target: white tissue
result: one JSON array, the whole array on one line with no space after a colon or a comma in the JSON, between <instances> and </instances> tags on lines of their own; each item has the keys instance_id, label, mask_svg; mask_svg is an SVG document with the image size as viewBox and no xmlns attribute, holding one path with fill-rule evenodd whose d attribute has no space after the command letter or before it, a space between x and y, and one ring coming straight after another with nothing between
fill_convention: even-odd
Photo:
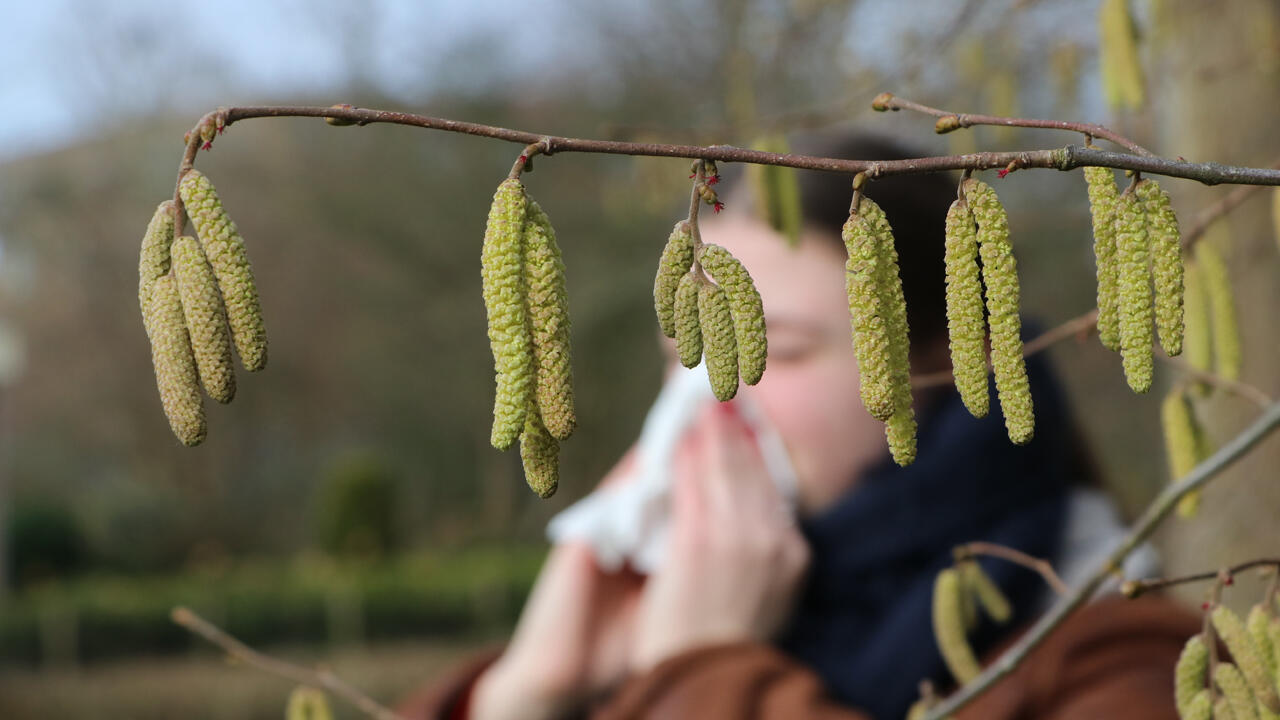
<instances>
[{"instance_id":1,"label":"white tissue","mask_svg":"<svg viewBox=\"0 0 1280 720\"><path fill-rule=\"evenodd\" d=\"M671 466L676 447L704 404L716 401L710 389L705 367L700 365L692 370L679 368L670 376L649 411L637 443L637 457L629 476L598 489L553 517L547 528L548 537L554 543L583 540L593 548L598 564L605 570L616 571L627 561L637 572L648 573L657 567L663 556L669 529ZM744 388L733 402L746 422L752 427L765 464L790 512L794 514L797 482L794 469L781 438L768 422L765 415Z\"/></svg>"}]
</instances>

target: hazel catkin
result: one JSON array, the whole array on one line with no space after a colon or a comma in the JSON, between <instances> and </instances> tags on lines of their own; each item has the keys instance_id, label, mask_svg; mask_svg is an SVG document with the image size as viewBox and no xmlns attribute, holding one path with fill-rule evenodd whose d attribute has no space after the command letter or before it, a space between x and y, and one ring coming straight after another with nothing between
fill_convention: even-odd
<instances>
[{"instance_id":1,"label":"hazel catkin","mask_svg":"<svg viewBox=\"0 0 1280 720\"><path fill-rule=\"evenodd\" d=\"M705 244L698 250L698 260L703 268L725 292L732 315L737 352L738 372L742 381L749 386L759 382L765 369L767 357L767 342L765 321L761 298L750 275L740 261L724 248L713 244Z\"/></svg>"},{"instance_id":2,"label":"hazel catkin","mask_svg":"<svg viewBox=\"0 0 1280 720\"><path fill-rule=\"evenodd\" d=\"M523 429L520 438L520 450L523 468L527 484L541 498L548 498L554 494L558 486L559 460L559 442L548 432L534 406L526 409Z\"/></svg>"},{"instance_id":3,"label":"hazel catkin","mask_svg":"<svg viewBox=\"0 0 1280 720\"><path fill-rule=\"evenodd\" d=\"M904 467L913 463L917 452L917 424L915 420L913 409L909 403L894 411L885 426L886 437L893 460L898 465Z\"/></svg>"},{"instance_id":4,"label":"hazel catkin","mask_svg":"<svg viewBox=\"0 0 1280 720\"><path fill-rule=\"evenodd\" d=\"M209 396L220 403L228 403L234 398L236 387L231 346L223 304L216 279L198 243L192 236L182 236L172 243L172 266L200 379Z\"/></svg>"},{"instance_id":5,"label":"hazel catkin","mask_svg":"<svg viewBox=\"0 0 1280 720\"><path fill-rule=\"evenodd\" d=\"M1245 626L1269 674L1274 677L1277 672L1277 660L1274 647L1269 632L1269 619L1265 607L1260 603L1252 606L1245 620Z\"/></svg>"},{"instance_id":6,"label":"hazel catkin","mask_svg":"<svg viewBox=\"0 0 1280 720\"><path fill-rule=\"evenodd\" d=\"M914 461L916 450L916 425L912 403L909 361L909 329L907 320L905 299L899 272L898 255L891 227L882 209L870 198L863 198L859 210L866 218L875 236L878 255L876 285L880 294L880 306L886 314L886 331L889 344L894 413L886 425L886 434L891 453L896 463L903 467Z\"/></svg>"},{"instance_id":7,"label":"hazel catkin","mask_svg":"<svg viewBox=\"0 0 1280 720\"><path fill-rule=\"evenodd\" d=\"M1180 710L1180 720L1210 720L1214 717L1212 707L1210 694L1207 689L1200 689L1193 697L1184 710ZM1217 720L1230 720L1230 715L1224 715Z\"/></svg>"},{"instance_id":8,"label":"hazel catkin","mask_svg":"<svg viewBox=\"0 0 1280 720\"><path fill-rule=\"evenodd\" d=\"M1087 182L1093 233L1096 270L1098 319L1097 326L1100 340L1104 346L1114 351L1120 350L1118 294L1118 269L1116 256L1114 216L1118 192L1114 177L1114 171L1109 168L1089 166L1084 168L1083 172Z\"/></svg>"},{"instance_id":9,"label":"hazel catkin","mask_svg":"<svg viewBox=\"0 0 1280 720\"><path fill-rule=\"evenodd\" d=\"M1195 699L1206 687L1206 674L1208 663L1208 650L1200 635L1193 635L1187 641L1177 660L1174 673L1175 703L1181 717L1186 718Z\"/></svg>"},{"instance_id":10,"label":"hazel catkin","mask_svg":"<svg viewBox=\"0 0 1280 720\"><path fill-rule=\"evenodd\" d=\"M1153 358L1152 301L1149 262L1149 237L1145 215L1138 199L1134 193L1126 191L1117 198L1115 219L1119 290L1119 311L1122 359L1125 377L1132 390L1138 393L1147 393L1150 389L1153 377Z\"/></svg>"},{"instance_id":11,"label":"hazel catkin","mask_svg":"<svg viewBox=\"0 0 1280 720\"><path fill-rule=\"evenodd\" d=\"M947 214L945 241L946 297L950 352L956 387L965 406L975 418L985 417L989 410L988 375L985 344L986 332L978 256L976 226L967 204L958 198L951 206Z\"/></svg>"},{"instance_id":12,"label":"hazel catkin","mask_svg":"<svg viewBox=\"0 0 1280 720\"><path fill-rule=\"evenodd\" d=\"M983 182L970 178L963 183L964 194L976 221L990 331L991 360L994 371L998 396L1009 437L1015 444L1022 445L1030 441L1034 433L1034 413L1023 353L1019 307L1019 284L1015 260L1009 235L1007 215L993 189Z\"/></svg>"},{"instance_id":13,"label":"hazel catkin","mask_svg":"<svg viewBox=\"0 0 1280 720\"><path fill-rule=\"evenodd\" d=\"M196 228L206 257L218 281L234 343L243 366L251 372L264 369L267 359L267 342L259 296L243 240L235 224L226 212L212 183L197 170L191 169L183 176L179 184L179 191L188 215Z\"/></svg>"},{"instance_id":14,"label":"hazel catkin","mask_svg":"<svg viewBox=\"0 0 1280 720\"><path fill-rule=\"evenodd\" d=\"M872 228L863 216L854 213L843 226L842 235L848 255L846 266L846 287L849 303L854 348L858 364L861 399L870 414L878 420L886 421L895 413L895 398L892 385L893 378L891 353L886 314L882 294L878 288L880 255Z\"/></svg>"},{"instance_id":15,"label":"hazel catkin","mask_svg":"<svg viewBox=\"0 0 1280 720\"><path fill-rule=\"evenodd\" d=\"M1184 273L1181 252L1181 238L1176 216L1169 195L1153 180L1142 180L1137 186L1135 191L1143 205L1149 237L1152 273L1155 293L1155 320L1160 343L1167 355L1176 356L1182 353L1184 326L1184 307L1183 303Z\"/></svg>"},{"instance_id":16,"label":"hazel catkin","mask_svg":"<svg viewBox=\"0 0 1280 720\"><path fill-rule=\"evenodd\" d=\"M1230 708L1232 720L1258 720L1258 714L1254 702L1254 696L1242 670L1232 663L1221 662L1214 668L1213 678L1215 683L1221 691Z\"/></svg>"},{"instance_id":17,"label":"hazel catkin","mask_svg":"<svg viewBox=\"0 0 1280 720\"><path fill-rule=\"evenodd\" d=\"M697 307L703 347L711 387L717 399L723 402L731 399L736 395L739 381L738 368L738 359L733 320L728 296L722 287L704 282L698 289Z\"/></svg>"},{"instance_id":18,"label":"hazel catkin","mask_svg":"<svg viewBox=\"0 0 1280 720\"><path fill-rule=\"evenodd\" d=\"M1229 608L1223 605L1218 605L1213 609L1211 617L1215 629L1230 652L1232 659L1260 703L1273 712L1280 712L1280 698L1277 694L1275 679L1268 671L1259 651L1240 618ZM1238 711L1233 701L1233 711ZM1223 687L1224 694L1227 689Z\"/></svg>"},{"instance_id":19,"label":"hazel catkin","mask_svg":"<svg viewBox=\"0 0 1280 720\"><path fill-rule=\"evenodd\" d=\"M1100 64L1104 93L1110 107L1136 110L1142 106L1144 99L1143 80L1136 39L1137 35L1129 9L1127 0L1103 0L1099 10L1099 40Z\"/></svg>"},{"instance_id":20,"label":"hazel catkin","mask_svg":"<svg viewBox=\"0 0 1280 720\"><path fill-rule=\"evenodd\" d=\"M1200 268L1199 280L1202 281L1211 316L1213 356L1216 373L1227 379L1236 381L1239 377L1241 360L1241 346L1234 298L1226 265L1220 253L1210 243L1202 241L1196 245L1196 260Z\"/></svg>"},{"instance_id":21,"label":"hazel catkin","mask_svg":"<svg viewBox=\"0 0 1280 720\"><path fill-rule=\"evenodd\" d=\"M1209 301L1206 294L1198 262L1187 263L1184 270L1184 355L1186 360L1193 368L1205 372L1212 372L1213 353ZM1208 385L1197 381L1192 387L1202 396L1208 393Z\"/></svg>"},{"instance_id":22,"label":"hazel catkin","mask_svg":"<svg viewBox=\"0 0 1280 720\"><path fill-rule=\"evenodd\" d=\"M655 309L661 330L666 337L672 338L676 337L675 311L674 313L676 291L681 279L690 269L694 256L694 242L688 220L682 220L675 225L662 253L654 285L654 295Z\"/></svg>"},{"instance_id":23,"label":"hazel catkin","mask_svg":"<svg viewBox=\"0 0 1280 720\"><path fill-rule=\"evenodd\" d=\"M932 611L934 634L940 652L948 669L961 686L980 674L980 666L966 638L962 608L962 587L959 572L952 567L940 571L935 581Z\"/></svg>"},{"instance_id":24,"label":"hazel catkin","mask_svg":"<svg viewBox=\"0 0 1280 720\"><path fill-rule=\"evenodd\" d=\"M1013 611L1009 600L976 560L969 560L960 564L962 576L962 583L968 592L972 594L989 617L996 622L1002 624L1008 622L1012 617Z\"/></svg>"},{"instance_id":25,"label":"hazel catkin","mask_svg":"<svg viewBox=\"0 0 1280 720\"><path fill-rule=\"evenodd\" d=\"M678 358L684 367L695 368L701 360L703 352L703 341L700 327L698 306L699 286L704 282L697 273L690 271L682 277L677 287L674 310L676 330L675 338Z\"/></svg>"},{"instance_id":26,"label":"hazel catkin","mask_svg":"<svg viewBox=\"0 0 1280 720\"><path fill-rule=\"evenodd\" d=\"M525 251L525 276L528 318L531 334L536 387L535 394L540 415L545 426L552 436L559 440L568 439L576 425L570 340L570 324L564 266L553 229L547 216L536 202L529 199L524 233Z\"/></svg>"},{"instance_id":27,"label":"hazel catkin","mask_svg":"<svg viewBox=\"0 0 1280 720\"><path fill-rule=\"evenodd\" d=\"M147 226L142 242L139 261L139 288L138 292L140 308L145 314L152 287L157 279L168 273L171 260L170 249L174 236L174 205L172 200L165 200L159 204Z\"/></svg>"},{"instance_id":28,"label":"hazel catkin","mask_svg":"<svg viewBox=\"0 0 1280 720\"><path fill-rule=\"evenodd\" d=\"M177 285L172 274L167 274L154 281L144 317L144 321L151 343L153 364L162 405L173 433L185 446L199 445L206 437L207 427L194 358Z\"/></svg>"},{"instance_id":29,"label":"hazel catkin","mask_svg":"<svg viewBox=\"0 0 1280 720\"><path fill-rule=\"evenodd\" d=\"M505 450L515 441L525 426L525 415L534 391L531 339L526 315L524 273L524 235L527 201L522 184L517 179L509 178L499 185L489 211L482 251L483 292L488 321L488 334L495 365L495 395L491 443L496 449Z\"/></svg>"},{"instance_id":30,"label":"hazel catkin","mask_svg":"<svg viewBox=\"0 0 1280 720\"><path fill-rule=\"evenodd\" d=\"M1207 439L1195 416L1190 400L1183 388L1174 388L1163 400L1161 408L1161 420L1171 481L1177 481L1185 477L1197 465L1208 457ZM1199 504L1199 491L1193 491L1180 498L1177 508L1178 514L1183 517L1191 517L1196 514Z\"/></svg>"}]
</instances>

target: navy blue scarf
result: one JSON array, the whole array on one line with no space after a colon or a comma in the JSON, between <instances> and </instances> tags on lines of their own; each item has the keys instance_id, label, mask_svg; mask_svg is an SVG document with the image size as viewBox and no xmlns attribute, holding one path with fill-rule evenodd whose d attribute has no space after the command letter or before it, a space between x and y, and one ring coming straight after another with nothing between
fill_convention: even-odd
<instances>
[{"instance_id":1,"label":"navy blue scarf","mask_svg":"<svg viewBox=\"0 0 1280 720\"><path fill-rule=\"evenodd\" d=\"M936 573L952 562L951 548L969 541L984 540L1014 547L1039 557L1055 557L1065 522L1066 500L1072 474L1078 467L1064 400L1042 357L1027 362L1036 416L1035 438L1023 448L1009 442L992 387L992 410L984 420L973 419L953 390L927 409L919 430L917 460L903 469L887 458L860 478L859 485L832 507L800 523L814 553L810 574L790 626L778 645L819 674L834 699L884 720L900 720L917 696L919 680L930 678L940 690L953 684L935 645L931 624L932 587ZM1038 576L1013 564L988 558L982 564L1017 609L1012 626L1027 620L1045 586ZM979 653L993 645L1007 629L985 623L971 639Z\"/></svg>"}]
</instances>

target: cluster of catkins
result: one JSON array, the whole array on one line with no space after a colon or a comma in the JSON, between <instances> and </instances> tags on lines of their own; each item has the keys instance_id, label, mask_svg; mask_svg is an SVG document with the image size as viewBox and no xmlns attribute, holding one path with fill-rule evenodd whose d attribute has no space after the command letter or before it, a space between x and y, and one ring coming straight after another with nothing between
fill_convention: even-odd
<instances>
[{"instance_id":1,"label":"cluster of catkins","mask_svg":"<svg viewBox=\"0 0 1280 720\"><path fill-rule=\"evenodd\" d=\"M945 247L946 297L950 350L956 387L967 409L977 418L985 417L989 410L989 399L985 342L989 325L991 363L995 376L997 392L1009 437L1016 444L1022 445L1030 441L1034 433L1034 413L1024 360L1019 309L1019 282L1008 227L1007 215L991 186L972 178L962 181L961 195L951 206L947 214ZM986 320L983 311L983 285L986 290Z\"/></svg>"},{"instance_id":2,"label":"cluster of catkins","mask_svg":"<svg viewBox=\"0 0 1280 720\"><path fill-rule=\"evenodd\" d=\"M998 587L985 572L975 558L960 559L956 565L940 572L935 580L932 615L935 640L949 671L961 686L980 674L980 665L966 636L979 624L978 606L996 623L1005 624L1012 618L1012 607Z\"/></svg>"},{"instance_id":3,"label":"cluster of catkins","mask_svg":"<svg viewBox=\"0 0 1280 720\"><path fill-rule=\"evenodd\" d=\"M1142 180L1122 193L1118 192L1112 169L1088 166L1084 172L1088 184L1093 226L1098 292L1098 333L1103 346L1121 352L1126 380L1135 392L1144 393L1150 390L1153 376L1153 314L1161 345L1169 356L1179 355L1183 348L1183 271L1180 234L1169 196L1152 180ZM1152 280L1155 288L1153 307Z\"/></svg>"},{"instance_id":4,"label":"cluster of catkins","mask_svg":"<svg viewBox=\"0 0 1280 720\"><path fill-rule=\"evenodd\" d=\"M482 277L490 343L494 358L496 390L491 437L492 446L505 451L519 437L526 482L541 498L552 496L559 483L559 441L569 438L576 426L570 348L570 324L563 263L550 221L538 204L528 197L519 178L508 178L497 189L489 212L482 251Z\"/></svg>"},{"instance_id":5,"label":"cluster of catkins","mask_svg":"<svg viewBox=\"0 0 1280 720\"><path fill-rule=\"evenodd\" d=\"M846 284L851 321L852 339L860 374L860 390L862 402L872 416L886 423L886 435L892 456L899 465L905 466L913 462L916 454L916 428L910 382L908 329L905 303L898 267L898 257L891 228L882 210L869 198L861 196L842 230L842 238L847 249Z\"/></svg>"},{"instance_id":6,"label":"cluster of catkins","mask_svg":"<svg viewBox=\"0 0 1280 720\"><path fill-rule=\"evenodd\" d=\"M748 272L738 259L722 246L701 243L689 219L676 224L662 253L654 285L655 309L663 334L675 339L679 360L686 367L696 367L705 356L711 387L718 400L727 401L736 395L740 381L752 386L762 378L767 358L766 330L761 298Z\"/></svg>"},{"instance_id":7,"label":"cluster of catkins","mask_svg":"<svg viewBox=\"0 0 1280 720\"><path fill-rule=\"evenodd\" d=\"M1176 708L1182 720L1207 720L1211 718L1235 720L1273 720L1280 716L1280 674L1277 669L1280 658L1280 621L1271 609L1257 603L1243 621L1236 613L1221 604L1213 607L1210 617L1214 631L1230 651L1231 663L1220 659L1209 673L1209 650L1202 635L1193 636L1187 642L1176 664L1174 678ZM1208 686L1210 682L1219 690L1216 701Z\"/></svg>"},{"instance_id":8,"label":"cluster of catkins","mask_svg":"<svg viewBox=\"0 0 1280 720\"><path fill-rule=\"evenodd\" d=\"M196 446L206 438L207 427L200 386L217 402L228 403L234 398L236 388L231 349L232 341L246 370L257 371L266 365L267 343L258 294L242 238L223 207L209 179L192 168L179 181L179 194L200 240L187 236L175 238L175 208L172 201L161 202L148 226L142 242L139 266L139 300L152 354L159 393L171 428L183 445Z\"/></svg>"}]
</instances>

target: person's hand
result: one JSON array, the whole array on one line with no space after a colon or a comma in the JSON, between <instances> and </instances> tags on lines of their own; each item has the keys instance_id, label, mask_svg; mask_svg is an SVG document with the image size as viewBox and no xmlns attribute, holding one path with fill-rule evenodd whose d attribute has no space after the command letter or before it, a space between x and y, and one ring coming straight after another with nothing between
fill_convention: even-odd
<instances>
[{"instance_id":1,"label":"person's hand","mask_svg":"<svg viewBox=\"0 0 1280 720\"><path fill-rule=\"evenodd\" d=\"M728 402L707 408L677 454L673 482L673 522L666 559L644 586L632 646L631 669L642 672L681 652L706 645L743 640L766 640L778 631L789 613L808 563L809 550L770 477L749 430Z\"/></svg>"},{"instance_id":2,"label":"person's hand","mask_svg":"<svg viewBox=\"0 0 1280 720\"><path fill-rule=\"evenodd\" d=\"M555 546L543 567L506 651L478 680L472 694L470 717L474 720L503 720L513 718L536 720L561 716L619 683L628 667L632 631L642 578L631 570L609 573L599 568L589 547L581 542ZM614 479L630 463L630 454L609 476Z\"/></svg>"}]
</instances>

